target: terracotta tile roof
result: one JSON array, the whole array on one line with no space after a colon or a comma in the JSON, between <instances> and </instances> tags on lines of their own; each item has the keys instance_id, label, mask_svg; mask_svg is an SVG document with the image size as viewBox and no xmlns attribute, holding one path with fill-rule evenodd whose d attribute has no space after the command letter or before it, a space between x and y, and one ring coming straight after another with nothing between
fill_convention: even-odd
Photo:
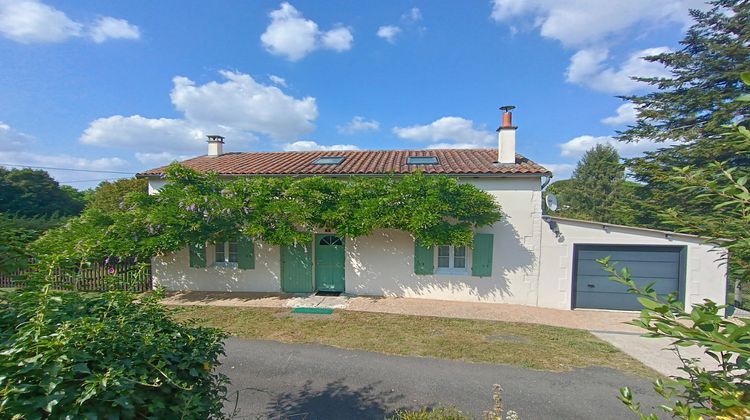
<instances>
[{"instance_id":1,"label":"terracotta tile roof","mask_svg":"<svg viewBox=\"0 0 750 420\"><path fill-rule=\"evenodd\" d=\"M182 165L200 171L211 171L226 175L373 175L390 173L403 174L418 171L425 173L449 174L506 175L550 175L550 171L538 164L520 155L516 155L516 164L497 164L497 149L435 149L428 150L309 151L305 152L256 152L228 153L215 157L202 156L183 161ZM407 165L407 158L413 156L436 156L439 164L431 165ZM319 165L313 163L318 157L344 156L344 161L337 165ZM164 173L165 166L138 173L139 177L159 176Z\"/></svg>"}]
</instances>

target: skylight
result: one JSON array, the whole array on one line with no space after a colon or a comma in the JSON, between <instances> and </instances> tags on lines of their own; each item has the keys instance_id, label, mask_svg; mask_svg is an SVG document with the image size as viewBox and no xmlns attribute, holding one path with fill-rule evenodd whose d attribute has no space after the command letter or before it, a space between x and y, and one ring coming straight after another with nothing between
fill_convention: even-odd
<instances>
[{"instance_id":1,"label":"skylight","mask_svg":"<svg viewBox=\"0 0 750 420\"><path fill-rule=\"evenodd\" d=\"M338 156L326 156L324 157L320 157L316 159L312 162L314 165L337 165L341 163L342 163L345 158L346 157Z\"/></svg>"},{"instance_id":2,"label":"skylight","mask_svg":"<svg viewBox=\"0 0 750 420\"><path fill-rule=\"evenodd\" d=\"M407 159L407 165L434 165L438 164L438 159L434 156L409 156Z\"/></svg>"}]
</instances>

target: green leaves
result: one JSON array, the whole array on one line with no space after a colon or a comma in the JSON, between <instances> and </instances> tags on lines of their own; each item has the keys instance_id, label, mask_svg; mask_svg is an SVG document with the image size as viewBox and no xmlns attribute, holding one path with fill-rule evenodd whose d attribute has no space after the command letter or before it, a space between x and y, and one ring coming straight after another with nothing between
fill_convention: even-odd
<instances>
[{"instance_id":1,"label":"green leaves","mask_svg":"<svg viewBox=\"0 0 750 420\"><path fill-rule=\"evenodd\" d=\"M554 193L559 198L560 207L553 213L558 216L618 224L632 224L634 218L631 201L635 201L633 195L634 183L626 181L625 168L616 149L610 145L597 145L586 152L577 165L571 179L558 181L550 185L545 193Z\"/></svg>"},{"instance_id":2,"label":"green leaves","mask_svg":"<svg viewBox=\"0 0 750 420\"><path fill-rule=\"evenodd\" d=\"M663 299L652 290L639 288L626 269L618 271L606 258L599 261L610 274L613 281L626 285L644 307L639 318L630 323L646 330L646 337L671 339L673 345L680 347L698 347L708 356L716 361L715 366L703 368L687 359L682 359L683 365L680 369L685 372L684 377L675 377L666 382L656 381L653 389L667 401L661 408L672 417L687 419L712 418L747 418L750 414L750 379L747 375L748 363L750 356L750 318L725 319L720 312L726 307L707 300L702 304L694 305L688 313L674 297ZM639 403L635 401L630 389L622 387L619 399L643 419L658 419L655 414L643 414Z\"/></svg>"},{"instance_id":3,"label":"green leaves","mask_svg":"<svg viewBox=\"0 0 750 420\"><path fill-rule=\"evenodd\" d=\"M64 227L49 232L34 244L34 251L43 261L76 264L80 261L95 261L110 257L147 259L154 255L178 250L189 244L232 240L244 236L279 246L310 241L310 232L324 228L335 229L341 236L354 237L366 235L377 229L397 229L409 232L428 245L443 243L470 246L474 227L492 224L500 219L502 214L493 197L471 185L461 184L454 178L416 174L399 177L355 177L348 179L313 177L296 179L285 177L246 177L229 180L221 179L215 174L203 174L173 164L166 170L169 183L161 189L159 195L130 194L119 211L105 211L92 207Z\"/></svg>"},{"instance_id":4,"label":"green leaves","mask_svg":"<svg viewBox=\"0 0 750 420\"><path fill-rule=\"evenodd\" d=\"M84 294L73 292L52 292L47 289L27 288L3 294L0 305L0 418L39 418L41 414L53 418L220 418L225 389L226 378L214 371L222 354L224 334L212 329L194 327L176 323L165 308L157 303L160 296L138 296L123 292Z\"/></svg>"}]
</instances>

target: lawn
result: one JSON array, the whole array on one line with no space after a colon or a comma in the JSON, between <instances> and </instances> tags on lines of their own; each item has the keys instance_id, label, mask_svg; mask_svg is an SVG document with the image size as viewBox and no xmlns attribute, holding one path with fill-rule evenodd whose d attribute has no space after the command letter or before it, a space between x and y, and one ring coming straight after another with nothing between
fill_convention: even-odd
<instances>
[{"instance_id":1,"label":"lawn","mask_svg":"<svg viewBox=\"0 0 750 420\"><path fill-rule=\"evenodd\" d=\"M603 366L652 378L658 376L655 372L611 345L596 338L587 331L533 324L358 312L337 310L331 315L292 315L289 309L269 308L245 308L202 306L174 307L175 317L180 320L194 319L201 325L220 328L240 338L271 340L289 343L314 343L348 349L357 349L397 355L428 357L476 362L505 364L541 370L561 371L594 366Z\"/></svg>"}]
</instances>

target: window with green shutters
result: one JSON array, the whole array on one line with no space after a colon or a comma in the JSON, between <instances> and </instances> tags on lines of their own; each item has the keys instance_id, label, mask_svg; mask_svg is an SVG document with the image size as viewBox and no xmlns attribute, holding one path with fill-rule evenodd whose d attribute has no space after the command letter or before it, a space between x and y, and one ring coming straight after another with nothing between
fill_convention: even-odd
<instances>
[{"instance_id":1,"label":"window with green shutters","mask_svg":"<svg viewBox=\"0 0 750 420\"><path fill-rule=\"evenodd\" d=\"M414 262L414 273L420 275L429 275L434 273L434 248L422 246L418 241L415 241Z\"/></svg>"},{"instance_id":2,"label":"window with green shutters","mask_svg":"<svg viewBox=\"0 0 750 420\"><path fill-rule=\"evenodd\" d=\"M206 260L207 262L206 253L206 247L205 242L201 244L193 244L189 246L189 251L190 267L197 268L202 268L206 267Z\"/></svg>"},{"instance_id":3,"label":"window with green shutters","mask_svg":"<svg viewBox=\"0 0 750 420\"><path fill-rule=\"evenodd\" d=\"M242 238L238 240L238 268L243 269L255 269L255 264L254 245L253 241L247 238Z\"/></svg>"},{"instance_id":4,"label":"window with green shutters","mask_svg":"<svg viewBox=\"0 0 750 420\"><path fill-rule=\"evenodd\" d=\"M485 233L476 233L474 237L472 249L472 276L484 277L491 276L492 272L493 250L494 235Z\"/></svg>"}]
</instances>

